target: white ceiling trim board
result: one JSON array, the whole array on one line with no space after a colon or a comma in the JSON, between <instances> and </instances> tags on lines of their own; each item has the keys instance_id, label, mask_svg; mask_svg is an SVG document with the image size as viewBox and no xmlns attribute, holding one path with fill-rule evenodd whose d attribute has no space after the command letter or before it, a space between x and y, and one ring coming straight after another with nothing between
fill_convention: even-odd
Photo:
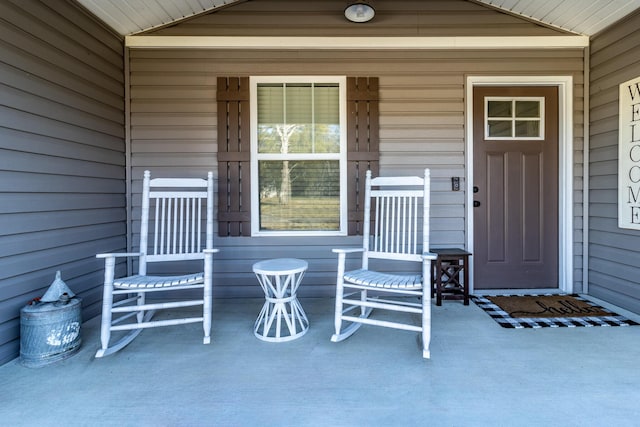
<instances>
[{"instance_id":1,"label":"white ceiling trim board","mask_svg":"<svg viewBox=\"0 0 640 427\"><path fill-rule=\"evenodd\" d=\"M135 49L172 48L194 48L237 49L314 49L347 50L412 49L507 49L530 48L543 49L566 48L583 48L589 46L589 38L585 36L569 36L473 37L273 37L195 36L126 36L124 46Z\"/></svg>"}]
</instances>

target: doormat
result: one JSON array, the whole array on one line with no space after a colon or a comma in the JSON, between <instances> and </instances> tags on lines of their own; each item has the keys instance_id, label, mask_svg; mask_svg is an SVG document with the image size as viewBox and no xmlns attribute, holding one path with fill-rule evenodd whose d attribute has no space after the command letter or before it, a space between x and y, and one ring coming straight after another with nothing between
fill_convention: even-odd
<instances>
[{"instance_id":1,"label":"doormat","mask_svg":"<svg viewBox=\"0 0 640 427\"><path fill-rule=\"evenodd\" d=\"M550 294L542 295L522 295L470 296L474 303L485 311L504 328L576 327L613 326L625 326L638 325L640 324L608 310L575 294L554 295Z\"/></svg>"}]
</instances>

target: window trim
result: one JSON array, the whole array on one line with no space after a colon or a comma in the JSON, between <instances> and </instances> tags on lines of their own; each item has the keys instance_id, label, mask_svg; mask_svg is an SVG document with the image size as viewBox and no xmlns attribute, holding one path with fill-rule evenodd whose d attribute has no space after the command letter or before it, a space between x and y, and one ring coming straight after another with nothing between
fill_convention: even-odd
<instances>
[{"instance_id":1,"label":"window trim","mask_svg":"<svg viewBox=\"0 0 640 427\"><path fill-rule=\"evenodd\" d=\"M484 97L484 139L491 141L507 141L511 140L516 141L540 141L545 139L545 97L510 97ZM519 137L515 136L515 130L514 126L518 119L515 115L515 107L510 118L502 117L488 117L488 103L491 101L512 101L512 103L519 101L537 101L540 107L540 116L537 118L524 117L519 121L537 121L540 123L539 130L539 136L535 137ZM506 137L501 137L489 136L489 121L490 119L509 121L511 121L512 129L512 136Z\"/></svg>"},{"instance_id":2,"label":"window trim","mask_svg":"<svg viewBox=\"0 0 640 427\"><path fill-rule=\"evenodd\" d=\"M251 237L268 236L347 236L348 230L347 167L347 76L251 76L249 80L250 98L250 149L251 203ZM339 87L340 146L340 153L324 153L320 155L311 155L303 153L297 154L289 154L285 157L290 160L298 160L331 159L339 161L340 177L339 215L340 219L339 231L268 231L260 230L259 190L258 164L259 160L280 160L284 157L280 154L258 154L258 131L257 86L262 83L337 83Z\"/></svg>"}]
</instances>

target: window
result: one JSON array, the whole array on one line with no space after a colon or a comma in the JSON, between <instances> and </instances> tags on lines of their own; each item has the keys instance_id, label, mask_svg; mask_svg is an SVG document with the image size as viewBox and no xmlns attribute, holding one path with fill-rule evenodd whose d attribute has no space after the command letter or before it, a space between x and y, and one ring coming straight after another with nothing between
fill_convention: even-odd
<instances>
[{"instance_id":1,"label":"window","mask_svg":"<svg viewBox=\"0 0 640 427\"><path fill-rule=\"evenodd\" d=\"M544 98L534 97L520 97L516 98L494 97L485 97L485 139L490 140L504 140L508 139L523 140L542 140L544 136Z\"/></svg>"},{"instance_id":2,"label":"window","mask_svg":"<svg viewBox=\"0 0 640 427\"><path fill-rule=\"evenodd\" d=\"M218 237L250 237L253 229L260 230L254 224L260 217L254 214L258 206L253 206L252 195L257 193L252 189L257 188L258 180L254 175L257 171L257 162L254 163L251 139L257 140L257 102L252 106L250 102L250 77L218 76L216 93L217 117L218 202L217 207ZM347 112L340 112L340 182L340 205L341 221L346 221L346 231L348 235L361 235L363 230L364 194L364 183L367 170L371 170L374 176L379 175L379 79L373 76L363 77L348 77L340 79L329 78L315 83L339 84L339 107ZM310 235L344 234L344 224L340 222L341 231L316 231L280 232L285 235L295 234ZM296 82L292 78L261 79L260 83L312 83L312 78L306 77ZM265 235L279 233L275 231L264 231ZM342 197L346 197L347 206L345 209ZM346 102L342 101L346 92ZM252 86L257 89L257 83Z\"/></svg>"},{"instance_id":3,"label":"window","mask_svg":"<svg viewBox=\"0 0 640 427\"><path fill-rule=\"evenodd\" d=\"M255 77L250 79L251 137L251 208L251 235L346 235L346 77L272 77Z\"/></svg>"}]
</instances>

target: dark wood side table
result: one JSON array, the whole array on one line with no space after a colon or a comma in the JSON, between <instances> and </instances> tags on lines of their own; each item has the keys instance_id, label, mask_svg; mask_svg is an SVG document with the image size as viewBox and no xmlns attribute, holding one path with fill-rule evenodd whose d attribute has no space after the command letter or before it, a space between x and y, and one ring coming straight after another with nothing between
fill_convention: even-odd
<instances>
[{"instance_id":1,"label":"dark wood side table","mask_svg":"<svg viewBox=\"0 0 640 427\"><path fill-rule=\"evenodd\" d=\"M436 296L436 305L440 307L443 299L448 300L463 300L465 305L469 305L469 274L468 265L470 253L462 249L456 248L440 248L436 249L430 249L430 252L437 254L436 262L432 262L431 281L431 297Z\"/></svg>"}]
</instances>

